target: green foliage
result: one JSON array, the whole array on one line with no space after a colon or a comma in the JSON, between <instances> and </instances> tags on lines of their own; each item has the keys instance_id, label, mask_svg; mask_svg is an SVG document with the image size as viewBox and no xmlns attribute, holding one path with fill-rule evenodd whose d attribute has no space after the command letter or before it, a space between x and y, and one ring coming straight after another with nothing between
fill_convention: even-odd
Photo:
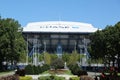
<instances>
[{"instance_id":1,"label":"green foliage","mask_svg":"<svg viewBox=\"0 0 120 80\"><path fill-rule=\"evenodd\" d=\"M4 19L0 18L0 44L1 42L0 47L0 68L1 66L0 70L1 68L3 71L4 66L3 68L2 63L4 61L11 62L12 65L14 61L15 62L18 62L20 58L20 54L22 53L26 53L25 52L26 45L22 35L22 31L20 30L21 28L20 24L18 23L19 22L11 18L8 18Z\"/></svg>"},{"instance_id":2,"label":"green foliage","mask_svg":"<svg viewBox=\"0 0 120 80\"><path fill-rule=\"evenodd\" d=\"M34 73L32 74L39 74L39 67L37 66L33 66Z\"/></svg>"},{"instance_id":3,"label":"green foliage","mask_svg":"<svg viewBox=\"0 0 120 80\"><path fill-rule=\"evenodd\" d=\"M79 57L79 55L75 49L75 52L74 50L70 56L69 60L68 65L73 64L74 64L78 61Z\"/></svg>"},{"instance_id":4,"label":"green foliage","mask_svg":"<svg viewBox=\"0 0 120 80\"><path fill-rule=\"evenodd\" d=\"M28 65L26 66L25 69L26 74L39 74L50 69L50 66L46 64L42 65L44 66L40 66Z\"/></svg>"},{"instance_id":5,"label":"green foliage","mask_svg":"<svg viewBox=\"0 0 120 80\"><path fill-rule=\"evenodd\" d=\"M91 56L93 59L97 59L99 58L106 59L104 60L108 62L104 62L109 64L112 60L113 64L112 66L114 66L115 60L118 60L118 66L120 66L120 53L119 55L120 51L119 47L120 45L120 36L119 38L120 34L120 22L119 22L113 26L110 26L112 25L106 27L105 29L101 30L99 30L91 35L91 44L89 48L89 53L90 51ZM119 57L116 57L117 56Z\"/></svg>"},{"instance_id":6,"label":"green foliage","mask_svg":"<svg viewBox=\"0 0 120 80\"><path fill-rule=\"evenodd\" d=\"M42 72L46 71L50 69L50 65L46 64L45 63L42 67L41 65L41 70Z\"/></svg>"},{"instance_id":7,"label":"green foliage","mask_svg":"<svg viewBox=\"0 0 120 80\"><path fill-rule=\"evenodd\" d=\"M71 73L75 75L79 75L80 70L81 70L79 66L77 65L79 64L71 64L73 65L69 65L69 69L71 70Z\"/></svg>"},{"instance_id":8,"label":"green foliage","mask_svg":"<svg viewBox=\"0 0 120 80\"><path fill-rule=\"evenodd\" d=\"M57 58L59 59L54 60L51 65L55 70L58 69L63 69L64 67L64 62L61 58Z\"/></svg>"},{"instance_id":9,"label":"green foliage","mask_svg":"<svg viewBox=\"0 0 120 80\"><path fill-rule=\"evenodd\" d=\"M58 58L57 54L53 53L55 54L50 54L51 59L51 63L57 59Z\"/></svg>"},{"instance_id":10,"label":"green foliage","mask_svg":"<svg viewBox=\"0 0 120 80\"><path fill-rule=\"evenodd\" d=\"M44 59L44 53L40 54L39 55L39 61L43 61Z\"/></svg>"},{"instance_id":11,"label":"green foliage","mask_svg":"<svg viewBox=\"0 0 120 80\"><path fill-rule=\"evenodd\" d=\"M45 52L44 54L44 58L45 64L46 64L50 65L51 63L51 58L49 53Z\"/></svg>"},{"instance_id":12,"label":"green foliage","mask_svg":"<svg viewBox=\"0 0 120 80\"><path fill-rule=\"evenodd\" d=\"M20 80L33 80L31 76L20 76Z\"/></svg>"},{"instance_id":13,"label":"green foliage","mask_svg":"<svg viewBox=\"0 0 120 80\"><path fill-rule=\"evenodd\" d=\"M40 80L65 80L65 78L64 77L60 77L52 75L50 76L42 76L37 79Z\"/></svg>"},{"instance_id":14,"label":"green foliage","mask_svg":"<svg viewBox=\"0 0 120 80\"><path fill-rule=\"evenodd\" d=\"M34 65L27 65L25 68L26 75L27 74L33 74L34 73L33 66Z\"/></svg>"},{"instance_id":15,"label":"green foliage","mask_svg":"<svg viewBox=\"0 0 120 80\"><path fill-rule=\"evenodd\" d=\"M79 64L73 64L68 66L71 71L72 74L80 76L83 75L88 75L86 71L82 70L78 65Z\"/></svg>"},{"instance_id":16,"label":"green foliage","mask_svg":"<svg viewBox=\"0 0 120 80\"><path fill-rule=\"evenodd\" d=\"M70 79L68 80L80 80L80 77L70 77Z\"/></svg>"},{"instance_id":17,"label":"green foliage","mask_svg":"<svg viewBox=\"0 0 120 80\"><path fill-rule=\"evenodd\" d=\"M19 56L20 60L19 62L24 63L26 62L26 51L25 51L21 53L20 54L20 58Z\"/></svg>"},{"instance_id":18,"label":"green foliage","mask_svg":"<svg viewBox=\"0 0 120 80\"><path fill-rule=\"evenodd\" d=\"M62 58L64 62L69 63L70 55L69 53L63 53Z\"/></svg>"}]
</instances>

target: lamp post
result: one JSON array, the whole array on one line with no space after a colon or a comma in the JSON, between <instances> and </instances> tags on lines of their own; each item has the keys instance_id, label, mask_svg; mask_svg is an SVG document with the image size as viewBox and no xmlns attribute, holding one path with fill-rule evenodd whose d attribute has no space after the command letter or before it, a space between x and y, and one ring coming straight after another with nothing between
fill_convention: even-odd
<instances>
[{"instance_id":1,"label":"lamp post","mask_svg":"<svg viewBox=\"0 0 120 80\"><path fill-rule=\"evenodd\" d=\"M74 49L76 52L76 42L75 40L75 45Z\"/></svg>"}]
</instances>

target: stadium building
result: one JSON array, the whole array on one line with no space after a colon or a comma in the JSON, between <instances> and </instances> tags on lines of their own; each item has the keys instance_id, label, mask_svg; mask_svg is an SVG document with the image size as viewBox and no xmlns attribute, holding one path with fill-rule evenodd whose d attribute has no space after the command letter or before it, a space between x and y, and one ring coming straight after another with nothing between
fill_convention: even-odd
<instances>
[{"instance_id":1,"label":"stadium building","mask_svg":"<svg viewBox=\"0 0 120 80\"><path fill-rule=\"evenodd\" d=\"M90 42L89 35L97 30L97 28L94 28L91 24L85 23L76 22L60 21L47 21L45 22L37 22L29 23L24 27L23 28L23 34L28 45L27 47L28 51L28 55L32 55L34 53L41 53L45 51L49 52L50 53L58 53L56 54L60 55L65 52L72 53L73 50L77 50L79 53L89 55L87 51L87 46L88 46Z\"/></svg>"}]
</instances>

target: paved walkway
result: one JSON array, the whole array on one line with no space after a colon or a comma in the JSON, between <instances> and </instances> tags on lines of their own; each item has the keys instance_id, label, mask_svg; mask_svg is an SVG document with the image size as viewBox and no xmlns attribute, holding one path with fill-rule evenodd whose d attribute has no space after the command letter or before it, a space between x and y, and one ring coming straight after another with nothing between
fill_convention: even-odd
<instances>
[{"instance_id":1,"label":"paved walkway","mask_svg":"<svg viewBox=\"0 0 120 80\"><path fill-rule=\"evenodd\" d=\"M33 80L38 80L38 77L43 76L50 76L50 74L45 74L41 75L25 75L28 76L32 76ZM63 74L65 75L57 75L55 76L60 76L65 77L66 80L69 80L70 77L77 77L74 75L67 75Z\"/></svg>"},{"instance_id":2,"label":"paved walkway","mask_svg":"<svg viewBox=\"0 0 120 80\"><path fill-rule=\"evenodd\" d=\"M32 76L33 80L38 80L38 77L43 76L50 76L50 74L44 74L40 75L29 75L27 76ZM62 75L57 75L55 76L60 76L65 77L66 80L69 80L70 77L76 77L78 75L68 75L64 74ZM88 76L92 77L93 79L96 75L100 75L100 73L90 72L88 72Z\"/></svg>"},{"instance_id":3,"label":"paved walkway","mask_svg":"<svg viewBox=\"0 0 120 80\"><path fill-rule=\"evenodd\" d=\"M7 75L12 75L16 72L12 71L9 71L11 72L4 73L0 73L0 77L9 76Z\"/></svg>"},{"instance_id":4,"label":"paved walkway","mask_svg":"<svg viewBox=\"0 0 120 80\"><path fill-rule=\"evenodd\" d=\"M38 80L38 77L43 76L50 76L50 74L42 74L40 75L27 75L25 76L30 76L34 79L32 80ZM68 75L64 74L62 75L55 75L57 76L61 76L66 78L66 80L69 80L70 77L75 77L77 75ZM90 72L88 72L88 76L91 76L93 79L95 76L96 75L100 75L100 73ZM0 73L0 77L4 76L13 75L14 73L14 71L12 71L7 73L1 74Z\"/></svg>"},{"instance_id":5,"label":"paved walkway","mask_svg":"<svg viewBox=\"0 0 120 80\"><path fill-rule=\"evenodd\" d=\"M94 72L86 72L89 74L87 75L93 78L95 78L96 75L100 75L102 73Z\"/></svg>"}]
</instances>

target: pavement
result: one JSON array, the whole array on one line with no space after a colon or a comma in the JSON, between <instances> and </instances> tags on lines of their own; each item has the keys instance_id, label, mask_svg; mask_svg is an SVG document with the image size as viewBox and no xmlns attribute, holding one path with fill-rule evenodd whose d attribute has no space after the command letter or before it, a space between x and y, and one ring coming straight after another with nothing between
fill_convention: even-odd
<instances>
[{"instance_id":1,"label":"pavement","mask_svg":"<svg viewBox=\"0 0 120 80\"><path fill-rule=\"evenodd\" d=\"M102 73L94 72L86 72L89 74L87 75L93 78L96 78L94 77L101 74Z\"/></svg>"},{"instance_id":2,"label":"pavement","mask_svg":"<svg viewBox=\"0 0 120 80\"><path fill-rule=\"evenodd\" d=\"M32 76L33 80L38 80L38 77L43 76L50 76L50 74L42 74L38 75L25 75L28 76ZM77 75L70 75L62 74L64 75L60 74L62 75L57 75L55 76L60 76L65 77L66 80L69 80L70 77L77 77ZM88 76L89 76L93 78L95 78L96 75L100 75L100 73L90 72L88 72Z\"/></svg>"},{"instance_id":3,"label":"pavement","mask_svg":"<svg viewBox=\"0 0 120 80\"><path fill-rule=\"evenodd\" d=\"M50 74L45 74L43 75L27 75L25 76L30 76L34 79L32 80L38 80L38 77L43 76L50 76ZM55 76L60 76L65 77L66 80L69 80L70 77L76 77L76 75L68 75L64 74L62 75L57 75Z\"/></svg>"},{"instance_id":4,"label":"pavement","mask_svg":"<svg viewBox=\"0 0 120 80\"><path fill-rule=\"evenodd\" d=\"M13 71L9 71L11 72L4 73L0 73L0 77L2 77L12 75L16 72Z\"/></svg>"},{"instance_id":5,"label":"pavement","mask_svg":"<svg viewBox=\"0 0 120 80\"><path fill-rule=\"evenodd\" d=\"M39 75L27 75L25 76L30 76L34 79L32 80L38 80L38 77L43 76L50 76L50 74L41 74ZM70 77L76 77L78 75L70 75L64 74L62 75L55 75L57 76L61 76L66 78L66 80L69 80ZM100 75L100 73L90 72L88 72L88 76L92 77L93 79L96 75ZM0 74L0 77L11 75L12 75L16 72L12 71L4 74Z\"/></svg>"}]
</instances>

